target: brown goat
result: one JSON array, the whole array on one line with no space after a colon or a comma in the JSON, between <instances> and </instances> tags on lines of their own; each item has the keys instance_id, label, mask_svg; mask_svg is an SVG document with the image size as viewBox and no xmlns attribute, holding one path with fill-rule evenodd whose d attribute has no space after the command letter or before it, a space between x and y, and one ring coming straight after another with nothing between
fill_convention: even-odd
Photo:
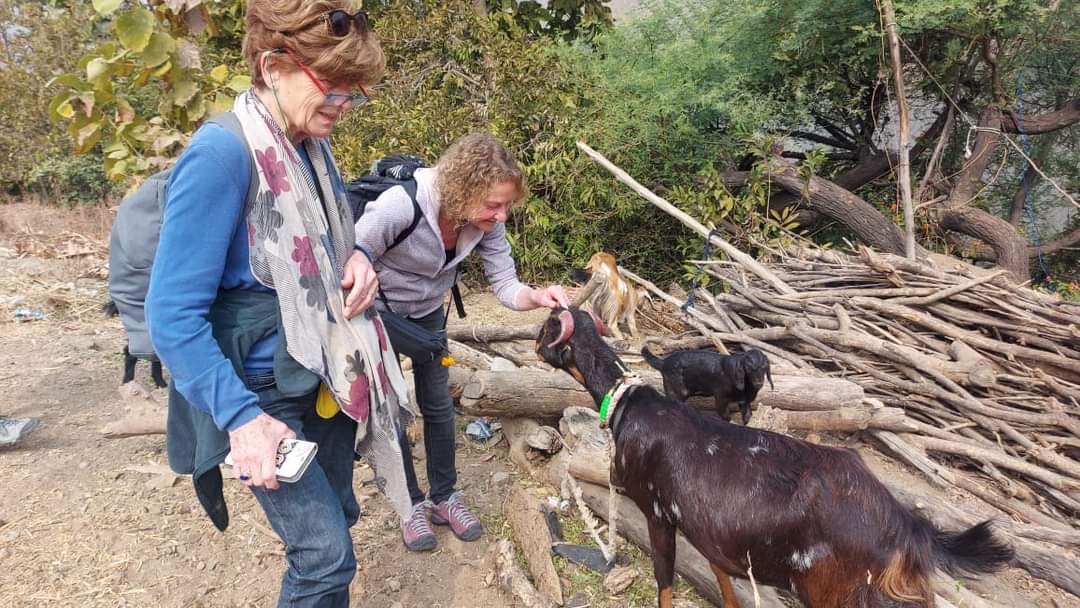
<instances>
[{"instance_id":1,"label":"brown goat","mask_svg":"<svg viewBox=\"0 0 1080 608\"><path fill-rule=\"evenodd\" d=\"M626 386L627 368L601 338L590 314L576 309L553 312L537 337L537 351L550 365L567 371L583 384L599 406L608 395L608 418L615 441L615 480L647 518L660 607L671 607L677 528L708 559L723 591L725 608L737 608L729 576L746 577L751 565L756 582L793 590L809 608L924 608L934 606L929 577L939 566L952 574L992 572L1012 559L1012 549L994 538L988 521L958 533L939 531L926 519L900 505L853 450L819 446L768 431L734 425L663 396L650 385Z\"/></svg>"}]
</instances>

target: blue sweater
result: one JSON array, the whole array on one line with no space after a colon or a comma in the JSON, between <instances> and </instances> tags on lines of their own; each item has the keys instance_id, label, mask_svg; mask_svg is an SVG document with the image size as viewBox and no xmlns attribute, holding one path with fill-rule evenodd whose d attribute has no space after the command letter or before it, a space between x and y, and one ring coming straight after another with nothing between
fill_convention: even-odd
<instances>
[{"instance_id":1,"label":"blue sweater","mask_svg":"<svg viewBox=\"0 0 1080 608\"><path fill-rule=\"evenodd\" d=\"M250 270L247 224L242 214L250 177L251 159L244 143L221 126L209 122L198 130L176 164L168 180L166 205L146 303L147 323L156 352L169 369L177 390L194 406L210 414L218 428L230 432L261 414L256 395L247 388L215 341L207 316L219 290L241 289L271 291L256 281ZM271 371L278 336L272 335L257 343L243 366L248 374ZM297 147L310 170L310 161L301 145Z\"/></svg>"}]
</instances>

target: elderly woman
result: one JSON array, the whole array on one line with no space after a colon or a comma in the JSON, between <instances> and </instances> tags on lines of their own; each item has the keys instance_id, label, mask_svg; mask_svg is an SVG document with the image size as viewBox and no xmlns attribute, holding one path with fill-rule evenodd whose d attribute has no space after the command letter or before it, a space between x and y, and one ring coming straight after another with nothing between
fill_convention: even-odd
<instances>
[{"instance_id":1,"label":"elderly woman","mask_svg":"<svg viewBox=\"0 0 1080 608\"><path fill-rule=\"evenodd\" d=\"M379 316L369 309L378 286L368 258L354 250L353 218L326 139L342 115L367 101L367 89L383 76L384 56L364 12L349 12L346 0L248 0L243 50L254 86L236 99L232 113L244 136L213 122L199 128L172 172L147 302L148 324L155 349L172 372L167 443L172 468L193 474L196 493L216 526L223 530L228 522L218 465L231 449L234 472L250 487L288 551L278 606L346 606L356 563L349 530L360 515L352 484L354 450L363 454L376 470L379 483L403 518L412 513L397 440L406 392L397 362L388 349ZM283 439L295 437L318 443L317 459L295 483L278 483L274 468ZM315 408L320 386L341 408Z\"/></svg>"},{"instance_id":2,"label":"elderly woman","mask_svg":"<svg viewBox=\"0 0 1080 608\"><path fill-rule=\"evenodd\" d=\"M367 206L356 226L356 246L372 258L382 292L376 308L385 307L433 332L445 327L444 296L456 279L459 264L474 250L480 254L486 278L503 306L516 310L570 305L563 287L556 285L537 290L519 282L504 225L511 209L526 193L524 176L515 159L500 141L488 134L472 134L454 141L433 168L418 169L414 174L416 199L423 217L413 232L396 247L393 243L413 221L414 208L405 187L392 187ZM401 446L413 509L401 529L406 548L415 551L433 550L437 543L430 522L448 526L459 539L471 542L482 534L482 524L466 507L456 485L454 409L449 389L449 371L438 360L413 358L416 398L422 414L430 501L418 485L407 441L401 436Z\"/></svg>"}]
</instances>

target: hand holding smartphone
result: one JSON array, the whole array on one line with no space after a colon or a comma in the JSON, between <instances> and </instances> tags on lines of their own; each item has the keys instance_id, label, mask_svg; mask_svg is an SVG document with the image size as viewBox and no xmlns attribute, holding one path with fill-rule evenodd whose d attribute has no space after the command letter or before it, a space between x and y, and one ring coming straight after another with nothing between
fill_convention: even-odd
<instances>
[{"instance_id":1,"label":"hand holding smartphone","mask_svg":"<svg viewBox=\"0 0 1080 608\"><path fill-rule=\"evenodd\" d=\"M293 483L300 479L314 459L319 446L313 442L289 438L285 438L278 446L276 457L276 478L280 481L287 483ZM224 464L230 468L234 466L231 453L226 456Z\"/></svg>"}]
</instances>

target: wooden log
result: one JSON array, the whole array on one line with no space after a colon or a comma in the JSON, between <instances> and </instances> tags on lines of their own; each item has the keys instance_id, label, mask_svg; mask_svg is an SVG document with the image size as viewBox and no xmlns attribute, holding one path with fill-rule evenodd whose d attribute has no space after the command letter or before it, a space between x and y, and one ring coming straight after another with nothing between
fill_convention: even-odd
<instances>
[{"instance_id":1,"label":"wooden log","mask_svg":"<svg viewBox=\"0 0 1080 608\"><path fill-rule=\"evenodd\" d=\"M541 324L521 325L516 326L500 325L489 326L483 325L447 325L447 334L449 339L464 342L476 342L480 343L519 340L535 340L541 330Z\"/></svg>"},{"instance_id":2,"label":"wooden log","mask_svg":"<svg viewBox=\"0 0 1080 608\"><path fill-rule=\"evenodd\" d=\"M492 359L489 355L456 340L449 339L449 352L456 362L470 368L480 370L486 370L491 368Z\"/></svg>"},{"instance_id":3,"label":"wooden log","mask_svg":"<svg viewBox=\"0 0 1080 608\"><path fill-rule=\"evenodd\" d=\"M794 431L851 433L872 429L887 430L897 432L913 432L917 430L916 425L907 417L902 409L890 407L873 408L865 407L855 408L845 407L828 411L786 411L765 406L759 408L750 421L750 425L778 432Z\"/></svg>"},{"instance_id":4,"label":"wooden log","mask_svg":"<svg viewBox=\"0 0 1080 608\"><path fill-rule=\"evenodd\" d=\"M540 423L532 418L522 417L506 417L501 419L503 426L502 431L508 442L510 460L528 474L536 476L536 468L529 456L528 444L527 440L529 435L541 427Z\"/></svg>"},{"instance_id":5,"label":"wooden log","mask_svg":"<svg viewBox=\"0 0 1080 608\"><path fill-rule=\"evenodd\" d=\"M497 541L492 547L489 553L496 577L500 585L526 608L551 608L556 605L551 599L536 590L516 562L512 543L506 539Z\"/></svg>"},{"instance_id":6,"label":"wooden log","mask_svg":"<svg viewBox=\"0 0 1080 608\"><path fill-rule=\"evenodd\" d=\"M722 604L722 595L708 560L679 532L676 537L676 558L675 569L704 596L718 606ZM617 499L617 532L649 553L651 547L645 517L630 499L620 495ZM761 599L760 604L755 604L753 591L748 580L733 579L736 596L742 606L759 606L763 608L785 608L775 589L758 584L758 592ZM582 493L588 506L599 516L606 519L608 515L608 487L581 481Z\"/></svg>"},{"instance_id":7,"label":"wooden log","mask_svg":"<svg viewBox=\"0 0 1080 608\"><path fill-rule=\"evenodd\" d=\"M566 407L574 406L595 409L595 404L591 396L569 375L559 371L551 372L534 368L524 368L508 372L478 370L468 378L463 386L454 384L465 380L462 375L451 375L452 392L459 389L461 406L469 416L502 416L559 417ZM837 409L841 407L859 407L864 397L863 389L855 383L839 378L775 375L774 379L776 390L771 390L767 385L759 394L756 404L787 410L810 411ZM650 369L638 371L646 382L657 387L663 386L660 373ZM711 398L692 398L689 403L706 410L711 410L715 407Z\"/></svg>"},{"instance_id":8,"label":"wooden log","mask_svg":"<svg viewBox=\"0 0 1080 608\"><path fill-rule=\"evenodd\" d=\"M519 487L515 487L505 505L504 511L518 545L521 549L538 591L552 600L555 604L562 605L564 601L560 580L551 558L551 537L540 504L537 498Z\"/></svg>"},{"instance_id":9,"label":"wooden log","mask_svg":"<svg viewBox=\"0 0 1080 608\"><path fill-rule=\"evenodd\" d=\"M545 426L541 426L527 433L525 438L525 442L529 447L549 455L557 452L562 449L563 445L562 439L558 431L551 427Z\"/></svg>"}]
</instances>

